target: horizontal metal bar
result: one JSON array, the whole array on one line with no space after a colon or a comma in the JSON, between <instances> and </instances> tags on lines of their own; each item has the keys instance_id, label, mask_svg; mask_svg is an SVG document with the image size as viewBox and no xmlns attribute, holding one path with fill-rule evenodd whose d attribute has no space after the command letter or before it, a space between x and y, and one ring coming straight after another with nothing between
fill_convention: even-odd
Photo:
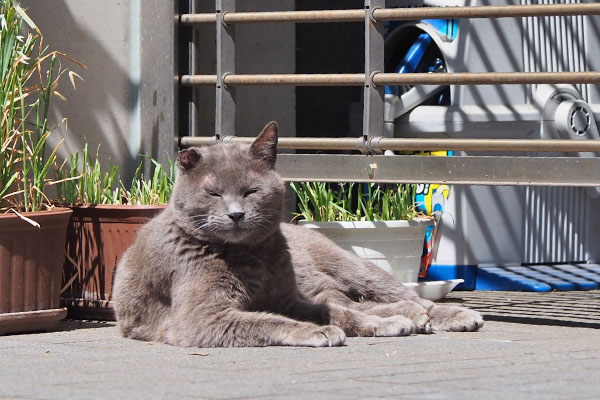
<instances>
[{"instance_id":1,"label":"horizontal metal bar","mask_svg":"<svg viewBox=\"0 0 600 400\"><path fill-rule=\"evenodd\" d=\"M305 86L364 86L364 74L256 74L254 75L227 75L224 80L224 84L233 86L256 85L282 85Z\"/></svg>"},{"instance_id":2,"label":"horizontal metal bar","mask_svg":"<svg viewBox=\"0 0 600 400\"><path fill-rule=\"evenodd\" d=\"M278 149L285 149L308 150L355 150L364 149L361 145L363 142L363 137L351 138L326 138L318 137L314 138L294 137L280 137L278 143ZM216 144L217 140L214 136L210 137L193 137L185 136L180 138L180 144L182 147L199 146L207 146ZM227 136L222 138L224 142L232 142L250 144L256 139L253 137Z\"/></svg>"},{"instance_id":3,"label":"horizontal metal bar","mask_svg":"<svg viewBox=\"0 0 600 400\"><path fill-rule=\"evenodd\" d=\"M430 19L471 18L510 18L554 16L600 15L600 4L588 4L582 3L578 4L519 5L495 6L441 7L403 8L376 9L372 14L376 21L390 21ZM300 23L349 22L364 22L365 14L365 9L354 9L350 10L289 11L261 12L243 12L227 13L224 17L224 22L228 24L245 23L272 23L277 22ZM181 24L190 25L216 22L216 14L182 14L179 19Z\"/></svg>"},{"instance_id":4,"label":"horizontal metal bar","mask_svg":"<svg viewBox=\"0 0 600 400\"><path fill-rule=\"evenodd\" d=\"M492 6L441 7L403 8L397 8L379 9L374 11L374 19L384 21L435 19L470 18L511 18L534 17L557 16L594 15L600 15L600 4L554 4L522 5Z\"/></svg>"},{"instance_id":5,"label":"horizontal metal bar","mask_svg":"<svg viewBox=\"0 0 600 400\"><path fill-rule=\"evenodd\" d=\"M435 138L431 139L413 138L374 138L378 143L371 143L371 147L383 150L406 151L435 150L468 151L500 151L523 152L600 152L600 141L586 140L564 140L560 139L554 140L528 139L445 139Z\"/></svg>"},{"instance_id":6,"label":"horizontal metal bar","mask_svg":"<svg viewBox=\"0 0 600 400\"><path fill-rule=\"evenodd\" d=\"M217 81L217 75L182 75L179 80L181 85L187 86L202 85L216 85Z\"/></svg>"},{"instance_id":7,"label":"horizontal metal bar","mask_svg":"<svg viewBox=\"0 0 600 400\"><path fill-rule=\"evenodd\" d=\"M485 85L520 84L600 84L600 72L514 72L456 73L378 73L373 75L373 83L377 85ZM271 85L316 86L364 86L365 74L243 74L229 74L224 77L223 82L228 86ZM180 79L181 85L192 85L215 84L217 80L215 75L183 75Z\"/></svg>"},{"instance_id":8,"label":"horizontal metal bar","mask_svg":"<svg viewBox=\"0 0 600 400\"><path fill-rule=\"evenodd\" d=\"M521 157L483 157L386 156L279 154L276 169L286 181L370 182L451 184L501 185L574 186L586 186L591 187L600 186L600 158L558 157L543 157L539 158Z\"/></svg>"},{"instance_id":9,"label":"horizontal metal bar","mask_svg":"<svg viewBox=\"0 0 600 400\"><path fill-rule=\"evenodd\" d=\"M472 151L500 151L523 152L600 152L600 140L564 140L518 139L466 139L444 138L393 138L375 137L370 139L368 147L376 151L392 150L397 151L429 151L433 150ZM362 138L332 138L320 137L316 138L294 137L281 137L278 144L278 149L327 150L360 150L364 149ZM180 143L184 147L214 145L217 141L215 137L189 137L182 137ZM251 137L225 136L223 142L252 143L255 138Z\"/></svg>"},{"instance_id":10,"label":"horizontal metal bar","mask_svg":"<svg viewBox=\"0 0 600 400\"><path fill-rule=\"evenodd\" d=\"M600 72L516 72L444 73L412 73L408 74L396 73L380 73L373 76L373 83L377 85L488 85L511 84L571 84L584 83L595 84L600 83Z\"/></svg>"},{"instance_id":11,"label":"horizontal metal bar","mask_svg":"<svg viewBox=\"0 0 600 400\"><path fill-rule=\"evenodd\" d=\"M225 75L223 82L227 85L232 86L263 85L282 85L305 86L364 86L365 74L249 74L249 75L235 74ZM187 86L196 85L215 84L217 80L216 75L182 75L180 78L180 83Z\"/></svg>"},{"instance_id":12,"label":"horizontal metal bar","mask_svg":"<svg viewBox=\"0 0 600 400\"><path fill-rule=\"evenodd\" d=\"M239 12L226 14L224 19L226 23L270 23L277 22L300 23L319 23L342 22L363 22L365 13L364 9L353 9L351 10L330 10L308 11L286 11L264 12ZM187 25L207 23L215 23L216 19L213 14L182 14L180 17L180 23Z\"/></svg>"},{"instance_id":13,"label":"horizontal metal bar","mask_svg":"<svg viewBox=\"0 0 600 400\"><path fill-rule=\"evenodd\" d=\"M192 25L210 23L216 23L217 17L215 13L197 13L193 14L181 14L179 17L179 23L183 25Z\"/></svg>"}]
</instances>

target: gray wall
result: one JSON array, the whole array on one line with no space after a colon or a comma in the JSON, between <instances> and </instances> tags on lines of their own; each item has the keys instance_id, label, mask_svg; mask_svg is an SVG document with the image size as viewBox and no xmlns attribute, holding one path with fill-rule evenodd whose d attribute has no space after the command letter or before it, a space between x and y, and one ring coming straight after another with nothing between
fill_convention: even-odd
<instances>
[{"instance_id":1,"label":"gray wall","mask_svg":"<svg viewBox=\"0 0 600 400\"><path fill-rule=\"evenodd\" d=\"M62 137L66 139L60 151L62 157L82 149L86 139L93 151L100 145L100 157L104 162L108 159L120 165L122 176L127 178L136 164L140 153L149 154L163 161L174 149L173 134L175 129L173 64L174 6L168 2L157 0L105 0L100 2L92 0L23 0L22 4L44 34L44 41L51 49L63 52L83 63L86 69L63 59L63 65L81 75L85 81L77 83L77 90L73 90L67 78L62 80L59 90L68 100L65 104L56 98L51 108L51 121L56 124L67 117L67 122L61 125L52 136L54 143Z\"/></svg>"},{"instance_id":2,"label":"gray wall","mask_svg":"<svg viewBox=\"0 0 600 400\"><path fill-rule=\"evenodd\" d=\"M85 82L78 82L76 92L72 89L68 78L63 80L58 90L69 100L65 103L55 98L51 115L52 124L57 124L67 117L68 123L61 125L53 135L53 142L66 138L59 155L66 157L73 151L81 150L86 139L94 150L101 144L100 155L102 161L109 159L120 165L122 175L127 178L133 171L140 153L149 154L163 161L174 154L178 126L176 117L177 99L174 44L176 39L175 2L163 0L22 0L22 4L44 34L44 41L51 49L67 53L85 65L87 70L65 60L62 64L84 77ZM295 69L295 32L293 24L242 25L237 28L238 48L236 66L238 73L293 73ZM238 89L237 133L241 135L256 135L268 121L279 120L283 136L295 136L295 93L293 86ZM198 73L215 74L215 25L208 25L197 29L200 57ZM205 87L199 90L198 131L203 135L212 135L214 131L214 87ZM294 1L258 0L240 2L238 10L294 10ZM214 1L200 1L208 12L214 12Z\"/></svg>"}]
</instances>

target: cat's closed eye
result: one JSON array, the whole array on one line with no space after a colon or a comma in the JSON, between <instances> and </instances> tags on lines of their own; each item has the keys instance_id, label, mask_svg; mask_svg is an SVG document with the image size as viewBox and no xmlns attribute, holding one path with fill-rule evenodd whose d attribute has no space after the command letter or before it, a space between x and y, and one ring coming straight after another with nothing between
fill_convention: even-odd
<instances>
[{"instance_id":1,"label":"cat's closed eye","mask_svg":"<svg viewBox=\"0 0 600 400\"><path fill-rule=\"evenodd\" d=\"M250 196L250 195L258 192L258 189L254 188L250 188L252 189L248 189L244 194L244 198Z\"/></svg>"},{"instance_id":2,"label":"cat's closed eye","mask_svg":"<svg viewBox=\"0 0 600 400\"><path fill-rule=\"evenodd\" d=\"M206 192L211 196L216 197L221 197L221 195L217 192L207 189L206 188Z\"/></svg>"}]
</instances>

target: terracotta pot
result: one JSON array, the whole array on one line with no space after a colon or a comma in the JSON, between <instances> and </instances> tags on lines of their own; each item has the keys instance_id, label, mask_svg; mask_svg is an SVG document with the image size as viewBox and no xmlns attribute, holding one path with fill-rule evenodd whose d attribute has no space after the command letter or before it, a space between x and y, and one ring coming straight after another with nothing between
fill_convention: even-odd
<instances>
[{"instance_id":1,"label":"terracotta pot","mask_svg":"<svg viewBox=\"0 0 600 400\"><path fill-rule=\"evenodd\" d=\"M55 208L49 211L27 213L23 214L38 223L40 228L34 226L13 214L0 214L0 334L25 331L48 330L55 328L60 320L66 316L68 310L60 308L60 294L65 241L67 226L72 211L65 208Z\"/></svg>"},{"instance_id":2,"label":"terracotta pot","mask_svg":"<svg viewBox=\"0 0 600 400\"><path fill-rule=\"evenodd\" d=\"M69 317L87 319L114 320L114 313L110 303L112 292L112 283L115 269L122 255L133 243L140 228L150 219L164 209L167 205L145 206L113 205L87 205L85 206L72 206L73 213L67 233L67 258L65 259L63 285L66 289L62 296L62 304L69 308Z\"/></svg>"}]
</instances>

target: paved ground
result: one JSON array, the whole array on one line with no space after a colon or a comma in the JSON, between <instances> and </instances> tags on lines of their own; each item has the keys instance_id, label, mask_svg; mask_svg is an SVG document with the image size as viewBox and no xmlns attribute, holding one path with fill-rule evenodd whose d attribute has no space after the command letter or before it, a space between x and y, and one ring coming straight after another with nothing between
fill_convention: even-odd
<instances>
[{"instance_id":1,"label":"paved ground","mask_svg":"<svg viewBox=\"0 0 600 400\"><path fill-rule=\"evenodd\" d=\"M539 294L502 292L458 292L451 294L449 301L466 304L482 311L487 319L485 327L478 333L441 333L400 338L350 338L343 348L281 348L211 349L183 348L124 339L120 337L113 323L64 322L59 332L0 337L0 398L41 399L147 398L364 399L369 398L432 399L598 399L600 390L600 291Z\"/></svg>"}]
</instances>

